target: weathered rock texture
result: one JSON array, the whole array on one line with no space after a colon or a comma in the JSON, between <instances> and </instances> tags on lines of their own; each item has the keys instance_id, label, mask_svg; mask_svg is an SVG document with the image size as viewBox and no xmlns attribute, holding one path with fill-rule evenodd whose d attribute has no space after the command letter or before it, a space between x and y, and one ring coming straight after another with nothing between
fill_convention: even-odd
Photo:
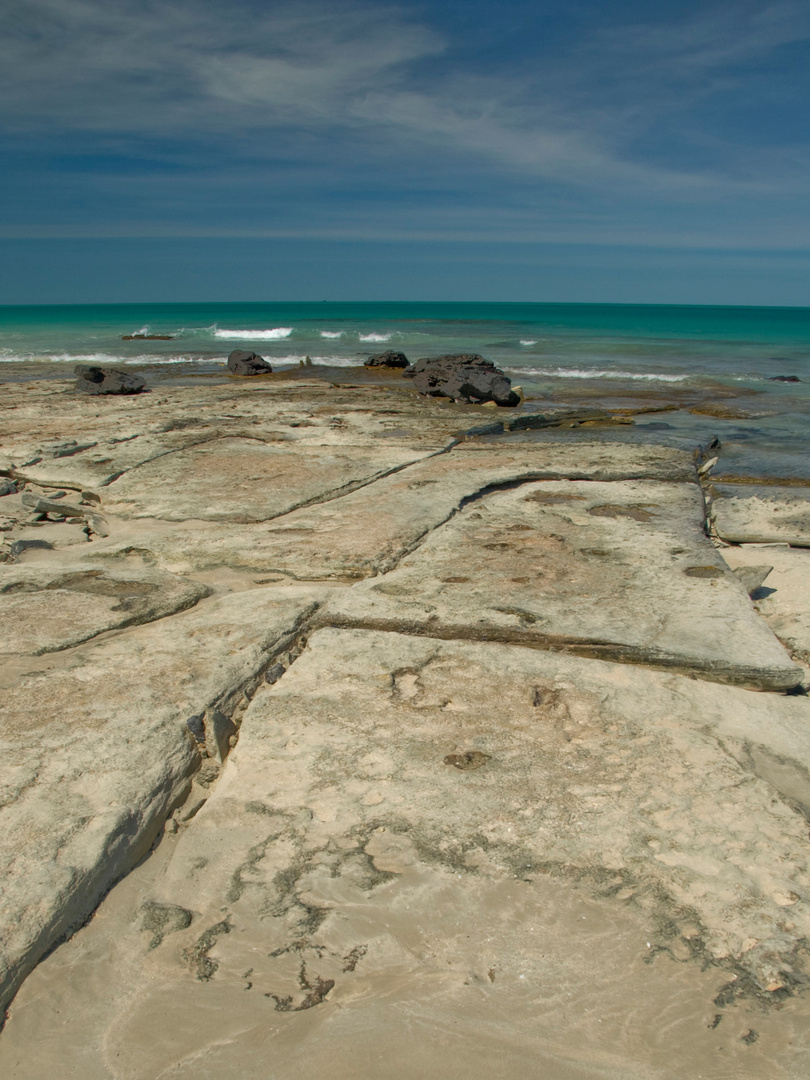
<instances>
[{"instance_id":1,"label":"weathered rock texture","mask_svg":"<svg viewBox=\"0 0 810 1080\"><path fill-rule=\"evenodd\" d=\"M17 566L0 572L0 654L24 654L37 655L71 647L107 630L150 622L184 610L210 594L212 590L205 585L146 568L133 569L93 567L82 565L73 570L58 570L45 567Z\"/></svg>"},{"instance_id":2,"label":"weathered rock texture","mask_svg":"<svg viewBox=\"0 0 810 1080\"><path fill-rule=\"evenodd\" d=\"M711 508L714 526L722 540L733 543L784 542L797 546L810 547L810 492L803 488L715 484L713 488Z\"/></svg>"},{"instance_id":3,"label":"weathered rock texture","mask_svg":"<svg viewBox=\"0 0 810 1080\"><path fill-rule=\"evenodd\" d=\"M609 483L553 481L525 485L472 502L391 573L364 583L333 599L324 618L345 626L359 625L446 637L515 641L565 649L585 655L672 667L720 680L767 688L788 688L800 682L801 673L751 607L745 590L704 536L702 528L703 499L698 486L635 481Z\"/></svg>"},{"instance_id":4,"label":"weathered rock texture","mask_svg":"<svg viewBox=\"0 0 810 1080\"><path fill-rule=\"evenodd\" d=\"M4 1005L42 955L65 934L73 931L88 917L108 888L146 852L169 813L187 795L191 774L199 767L199 754L185 724L188 718L215 704L230 712L244 704L243 689L252 689L265 663L293 636L304 617L313 611L319 598L310 590L260 590L217 599L186 613L75 653L65 666L30 671L4 690L0 711L0 753L4 767L0 795L0 941L0 1004Z\"/></svg>"},{"instance_id":5,"label":"weathered rock texture","mask_svg":"<svg viewBox=\"0 0 810 1080\"><path fill-rule=\"evenodd\" d=\"M380 354L376 354L368 357L364 366L369 367L380 367L400 369L408 368L410 365L407 357L404 353L392 350L388 350Z\"/></svg>"},{"instance_id":6,"label":"weathered rock texture","mask_svg":"<svg viewBox=\"0 0 810 1080\"><path fill-rule=\"evenodd\" d=\"M339 1077L431 1075L423 1039L434 1061L463 1062L467 1075L507 1077L503 1044L531 1077L605 1078L620 1054L630 1055L623 1077L688 1075L696 1045L710 1064L728 1042L721 1066L751 1080L768 1067L768 1048L744 1058L746 1027L733 1008L716 1037L722 1003L705 1016L681 1015L683 987L676 963L717 968L713 993L729 1002L744 993L783 995L805 979L794 940L810 931L807 824L792 807L809 795L810 746L803 703L616 665L489 643L440 642L392 634L324 630L312 636L308 648L279 682L258 692L243 718L240 740L209 800L187 826L127 920L100 918L85 952L73 948L74 964L41 980L17 1031L0 1064L19 1062L10 1076L22 1080L58 1058L59 1041L48 1037L48 1016L70 1016L71 1059L98 1077L239 1077L273 1064L273 1074L290 1080L315 1063ZM85 992L68 999L64 983L69 974ZM628 1035L622 1021L630 1008L635 1020ZM36 1022L47 1035L32 1043Z\"/></svg>"},{"instance_id":7,"label":"weathered rock texture","mask_svg":"<svg viewBox=\"0 0 810 1080\"><path fill-rule=\"evenodd\" d=\"M320 1075L411 1080L438 1072L479 1080L523 1075L551 1080L701 1076L798 1080L806 1071L810 778L807 597L806 548L721 547L710 539L691 452L567 435L565 428L613 420L603 409L554 408L492 422L492 411L415 395L411 384L380 372L362 386L341 388L280 375L123 396L102 406L59 383L7 388L0 473L9 489L0 506L0 943L0 1006L15 1000L0 1045L0 1074L13 1080L77 1074L89 1080ZM801 507L792 506L776 534L801 543ZM99 902L166 829L157 851ZM505 434L555 425L536 442ZM725 488L713 502L715 528L723 527ZM22 979L96 910L93 921Z\"/></svg>"},{"instance_id":8,"label":"weathered rock texture","mask_svg":"<svg viewBox=\"0 0 810 1080\"><path fill-rule=\"evenodd\" d=\"M146 381L142 377L132 373L116 369L87 365L77 365L74 370L78 377L75 387L77 392L93 396L100 395L121 395L142 393L146 388Z\"/></svg>"},{"instance_id":9,"label":"weathered rock texture","mask_svg":"<svg viewBox=\"0 0 810 1080\"><path fill-rule=\"evenodd\" d=\"M496 365L477 354L457 354L417 360L406 374L413 379L413 385L418 392L427 396L446 397L454 401L473 403L495 402L498 406L513 407L520 403L520 396L511 389L511 381Z\"/></svg>"},{"instance_id":10,"label":"weathered rock texture","mask_svg":"<svg viewBox=\"0 0 810 1080\"><path fill-rule=\"evenodd\" d=\"M580 479L617 480L628 476L666 481L693 480L694 472L690 454L662 447L604 446L598 443L546 444L541 452L463 443L451 453L434 455L341 497L288 513L271 525L234 525L226 523L165 526L138 534L137 548L144 556L173 572L187 573L222 566L238 567L285 574L297 579L352 579L390 570L431 531L444 523L467 501L493 488L538 479L572 477ZM93 545L93 553L112 559L129 550L132 538L114 539L108 545Z\"/></svg>"},{"instance_id":11,"label":"weathered rock texture","mask_svg":"<svg viewBox=\"0 0 810 1080\"><path fill-rule=\"evenodd\" d=\"M755 545L742 545L720 549L724 560L738 573L766 562L773 567L762 584L752 595L756 609L798 662L810 666L810 551L806 548L793 548L786 545L770 545L763 547Z\"/></svg>"},{"instance_id":12,"label":"weathered rock texture","mask_svg":"<svg viewBox=\"0 0 810 1080\"><path fill-rule=\"evenodd\" d=\"M302 505L343 492L418 459L419 453L386 445L374 449L373 455L367 448L343 447L307 447L304 452L283 446L269 445L255 439L220 439L162 456L138 467L110 485L104 502L110 512L126 517L145 517L171 520L260 521L279 516Z\"/></svg>"},{"instance_id":13,"label":"weathered rock texture","mask_svg":"<svg viewBox=\"0 0 810 1080\"><path fill-rule=\"evenodd\" d=\"M272 372L272 367L264 358L250 351L240 350L232 350L228 357L227 364L229 371L236 375L245 376L268 374Z\"/></svg>"}]
</instances>

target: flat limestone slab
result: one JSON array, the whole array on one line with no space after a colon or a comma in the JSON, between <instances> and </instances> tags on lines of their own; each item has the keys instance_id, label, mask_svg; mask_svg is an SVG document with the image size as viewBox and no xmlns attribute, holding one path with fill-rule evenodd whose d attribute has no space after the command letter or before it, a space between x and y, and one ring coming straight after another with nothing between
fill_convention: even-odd
<instances>
[{"instance_id":1,"label":"flat limestone slab","mask_svg":"<svg viewBox=\"0 0 810 1080\"><path fill-rule=\"evenodd\" d=\"M427 452L447 446L459 432L477 424L488 410L444 407L415 395L368 386L341 390L316 379L272 378L257 385L251 380L181 387L163 386L149 394L107 398L88 398L72 392L72 383L29 383L5 387L3 436L0 445L0 467L35 482L98 489L132 468L161 455L218 437L253 437L268 442L287 442L302 445L347 445L375 447L388 444L418 447Z\"/></svg>"},{"instance_id":2,"label":"flat limestone slab","mask_svg":"<svg viewBox=\"0 0 810 1080\"><path fill-rule=\"evenodd\" d=\"M801 672L753 609L746 592L702 532L702 496L698 486L639 481L601 483L586 481L550 481L527 484L471 502L390 573L358 584L334 597L320 618L332 625L423 633L433 636L512 641L565 649L587 655L677 668L722 681L770 689L789 688L801 681Z\"/></svg>"},{"instance_id":3,"label":"flat limestone slab","mask_svg":"<svg viewBox=\"0 0 810 1080\"><path fill-rule=\"evenodd\" d=\"M75 652L62 668L31 672L4 690L0 713L0 757L3 763L0 808L0 1006L4 1007L44 952L85 920L109 887L145 853L172 807L184 798L199 757L185 721L214 704L229 713L279 645L313 611L323 596L313 589L293 588L230 594L163 622L142 627Z\"/></svg>"},{"instance_id":4,"label":"flat limestone slab","mask_svg":"<svg viewBox=\"0 0 810 1080\"><path fill-rule=\"evenodd\" d=\"M807 701L718 686L673 675L505 645L439 641L372 632L323 630L273 689L260 689L244 716L240 740L208 802L186 828L151 880L137 916L112 904L66 950L64 968L53 956L23 989L24 1008L12 1011L0 1059L11 1080L28 1080L56 1061L96 1080L272 1075L280 1080L309 1076L422 1078L447 1067L447 1075L507 1079L517 1063L522 1075L553 1080L692 1075L710 1059L748 1080L775 1069L765 1012L755 1021L765 1046L749 1049L740 1012L711 1002L723 983L729 1004L738 992L780 995L802 978L799 940L810 932L810 878L806 822L783 789L791 777L807 794L810 745ZM757 762L782 761L781 788L759 777Z\"/></svg>"},{"instance_id":5,"label":"flat limestone slab","mask_svg":"<svg viewBox=\"0 0 810 1080\"><path fill-rule=\"evenodd\" d=\"M522 481L565 478L610 480L636 478L672 481L695 478L691 455L670 448L591 443L543 443L518 448L494 447L471 442L461 444L450 452L431 456L338 499L293 511L269 525L196 524L162 529L133 538L118 538L100 549L106 558L135 547L165 569L184 574L223 565L289 574L297 579L360 578L387 571L430 532L448 519L466 501L489 487Z\"/></svg>"},{"instance_id":6,"label":"flat limestone slab","mask_svg":"<svg viewBox=\"0 0 810 1080\"><path fill-rule=\"evenodd\" d=\"M810 491L806 488L730 485L717 484L713 486L712 513L718 536L730 543L785 542L795 546L810 547Z\"/></svg>"},{"instance_id":7,"label":"flat limestone slab","mask_svg":"<svg viewBox=\"0 0 810 1080\"><path fill-rule=\"evenodd\" d=\"M420 452L386 445L370 449L353 447L309 447L299 450L243 438L218 439L157 458L129 471L105 490L105 510L122 517L154 517L168 520L261 521L283 514L301 505L355 486L423 457Z\"/></svg>"},{"instance_id":8,"label":"flat limestone slab","mask_svg":"<svg viewBox=\"0 0 810 1080\"><path fill-rule=\"evenodd\" d=\"M640 893L660 889L683 922L698 917L706 957L740 961L761 980L774 980L775 949L784 965L798 939L810 931L810 859L804 817L788 804L791 796L810 806L810 706L804 698L777 697L609 663L490 643L444 642L376 632L324 630L314 633L304 654L273 689L261 690L245 715L238 744L211 799L184 836L153 899L211 913L274 912L266 937L305 928L301 902L326 907L322 917L339 925L343 909L384 884L373 873L399 874L415 862L490 879L509 875L536 879L545 872ZM753 750L782 763L796 785L787 795L757 777L745 755ZM223 938L210 950L215 958L243 948ZM301 861L294 883L280 872ZM209 856L203 873L193 867L203 850ZM794 928L779 929L788 908ZM320 925L312 940L329 937Z\"/></svg>"},{"instance_id":9,"label":"flat limestone slab","mask_svg":"<svg viewBox=\"0 0 810 1080\"><path fill-rule=\"evenodd\" d=\"M746 544L738 547L721 548L720 553L731 568L769 564L774 568L765 580L763 587L754 594L756 608L776 635L799 662L810 666L810 549L784 546L759 546Z\"/></svg>"},{"instance_id":10,"label":"flat limestone slab","mask_svg":"<svg viewBox=\"0 0 810 1080\"><path fill-rule=\"evenodd\" d=\"M211 593L210 587L149 568L127 569L96 567L51 568L12 566L0 568L0 654L40 654L71 647L107 630L150 622L189 608Z\"/></svg>"}]
</instances>

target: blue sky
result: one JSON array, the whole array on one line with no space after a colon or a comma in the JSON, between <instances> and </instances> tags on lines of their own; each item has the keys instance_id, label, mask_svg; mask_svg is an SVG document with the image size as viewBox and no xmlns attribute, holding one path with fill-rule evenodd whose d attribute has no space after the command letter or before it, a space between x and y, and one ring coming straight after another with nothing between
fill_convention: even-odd
<instances>
[{"instance_id":1,"label":"blue sky","mask_svg":"<svg viewBox=\"0 0 810 1080\"><path fill-rule=\"evenodd\" d=\"M640 3L635 0L512 0L405 4L246 0L3 0L0 23L0 302L324 299L445 299L810 304L810 94L810 4L805 0Z\"/></svg>"}]
</instances>

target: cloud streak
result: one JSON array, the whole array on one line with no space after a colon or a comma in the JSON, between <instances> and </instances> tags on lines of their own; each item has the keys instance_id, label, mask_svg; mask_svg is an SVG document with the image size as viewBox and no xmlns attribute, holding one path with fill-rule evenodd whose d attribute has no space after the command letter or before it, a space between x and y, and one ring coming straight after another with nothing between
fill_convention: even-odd
<instances>
[{"instance_id":1,"label":"cloud streak","mask_svg":"<svg viewBox=\"0 0 810 1080\"><path fill-rule=\"evenodd\" d=\"M552 79L495 71L483 74L466 71L445 56L451 43L398 8L363 4L221 5L202 0L108 3L102 0L7 0L0 46L0 106L8 129L18 133L58 129L80 133L129 133L147 137L255 137L249 152L257 156L274 154L273 131L331 137L340 129L356 139L381 140L393 150L401 140L409 150L474 156L538 176L580 184L632 183L684 192L730 179L717 171L680 162L652 161L634 153L632 142L664 116L684 109L684 88L693 101L717 92L730 77L726 69L810 36L810 18L796 4L750 5L748 18L740 21L734 5L677 24L624 26L595 33L565 58L539 57Z\"/></svg>"},{"instance_id":2,"label":"cloud streak","mask_svg":"<svg viewBox=\"0 0 810 1080\"><path fill-rule=\"evenodd\" d=\"M50 235L91 226L89 206L99 235L169 235L340 236L492 238L577 243L652 242L645 238L746 247L755 235L776 248L806 234L794 221L796 200L807 195L810 159L790 110L798 111L803 69L794 54L810 42L810 10L795 1L734 0L643 21L622 19L623 0L617 0L609 25L591 25L561 49L546 44L550 12L566 10L554 0L526 6L526 40L520 64L494 58L479 62L446 27L440 33L430 21L431 9L344 0L335 3L238 0L227 8L216 0L6 0L0 15L0 122L20 176L7 235ZM84 216L74 223L36 217L38 205L52 216L72 202ZM59 173L61 188L50 201L40 160ZM770 108L780 121L750 126L749 113ZM789 76L778 78L778 64L793 55ZM250 212L257 221L251 230L242 219Z\"/></svg>"}]
</instances>

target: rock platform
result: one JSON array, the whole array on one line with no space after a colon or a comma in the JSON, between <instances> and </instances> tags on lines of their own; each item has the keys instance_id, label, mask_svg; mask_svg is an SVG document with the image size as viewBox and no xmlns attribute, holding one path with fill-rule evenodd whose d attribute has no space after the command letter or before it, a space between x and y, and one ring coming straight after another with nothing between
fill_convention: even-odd
<instances>
[{"instance_id":1,"label":"rock platform","mask_svg":"<svg viewBox=\"0 0 810 1080\"><path fill-rule=\"evenodd\" d=\"M807 548L796 508L779 502L769 533L761 498L751 536L789 536L790 542L726 544L708 535L709 478L687 450L624 441L566 440L564 428L541 442L487 441L491 409L427 401L396 385L341 387L273 375L244 383L170 387L131 397L84 398L56 380L9 389L2 461L0 600L0 1002L9 1015L0 1039L0 1074L13 1080L80 1075L91 1080L330 1076L338 1078L497 1077L800 1077L806 1064L810 925L810 736ZM751 596L740 569L774 566ZM730 520L714 495L714 529Z\"/></svg>"}]
</instances>

